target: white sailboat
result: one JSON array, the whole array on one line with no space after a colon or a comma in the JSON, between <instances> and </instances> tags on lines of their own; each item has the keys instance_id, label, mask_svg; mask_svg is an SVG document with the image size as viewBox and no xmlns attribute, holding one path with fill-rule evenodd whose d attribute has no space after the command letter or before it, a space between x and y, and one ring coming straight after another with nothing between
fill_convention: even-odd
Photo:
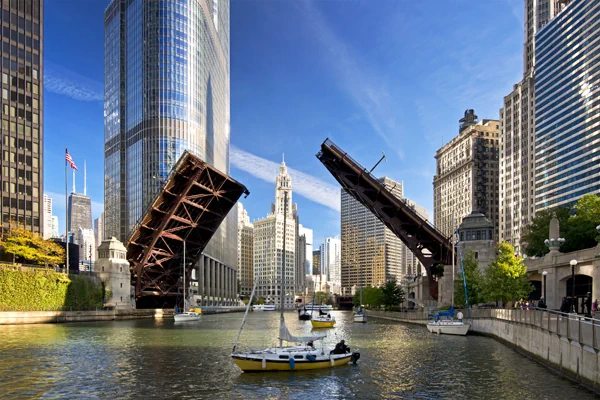
<instances>
[{"instance_id":1,"label":"white sailboat","mask_svg":"<svg viewBox=\"0 0 600 400\"><path fill-rule=\"evenodd\" d=\"M251 301L254 294L254 286L239 333L233 348L231 356L236 365L245 372L307 370L329 368L345 365L351 362L356 363L360 357L360 352L351 352L350 348L346 347L343 341L337 344L335 350L327 351L322 347L318 350L313 343L324 338L325 334L310 336L295 336L290 333L286 325L284 317L285 293L286 226L287 210L287 192L284 192L284 221L283 232L284 232L281 275L280 308L279 347L268 348L260 350L243 351L236 351L239 340L248 312ZM283 346L283 342L287 342L294 345Z\"/></svg>"},{"instance_id":2,"label":"white sailboat","mask_svg":"<svg viewBox=\"0 0 600 400\"><path fill-rule=\"evenodd\" d=\"M175 322L185 322L200 321L200 315L194 312L190 311L185 311L188 310L187 303L187 290L185 278L186 276L186 243L184 240L183 245L183 295L184 299L183 303L183 312L177 313L174 316Z\"/></svg>"},{"instance_id":3,"label":"white sailboat","mask_svg":"<svg viewBox=\"0 0 600 400\"><path fill-rule=\"evenodd\" d=\"M366 323L367 321L367 316L366 312L363 307L363 296L364 288L362 284L362 270L361 272L361 285L360 300L360 304L358 310L354 313L353 318L354 322L361 323Z\"/></svg>"}]
</instances>

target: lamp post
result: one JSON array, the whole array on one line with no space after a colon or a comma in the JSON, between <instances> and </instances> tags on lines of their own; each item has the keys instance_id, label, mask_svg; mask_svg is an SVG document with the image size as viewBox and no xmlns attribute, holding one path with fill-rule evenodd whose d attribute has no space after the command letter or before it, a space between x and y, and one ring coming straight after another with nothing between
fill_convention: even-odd
<instances>
[{"instance_id":1,"label":"lamp post","mask_svg":"<svg viewBox=\"0 0 600 400\"><path fill-rule=\"evenodd\" d=\"M542 276L543 274L543 294L544 302L547 304L546 290L547 278L548 272L547 271L543 271Z\"/></svg>"},{"instance_id":2,"label":"lamp post","mask_svg":"<svg viewBox=\"0 0 600 400\"><path fill-rule=\"evenodd\" d=\"M574 259L570 261L571 270L572 274L572 311L573 313L577 313L577 311L575 301L575 268L577 265L578 261Z\"/></svg>"}]
</instances>

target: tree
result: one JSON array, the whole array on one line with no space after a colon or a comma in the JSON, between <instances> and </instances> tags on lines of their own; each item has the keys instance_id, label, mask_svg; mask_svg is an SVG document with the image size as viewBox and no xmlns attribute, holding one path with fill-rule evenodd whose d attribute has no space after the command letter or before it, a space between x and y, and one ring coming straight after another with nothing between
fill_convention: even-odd
<instances>
[{"instance_id":1,"label":"tree","mask_svg":"<svg viewBox=\"0 0 600 400\"><path fill-rule=\"evenodd\" d=\"M4 235L0 243L6 253L13 255L13 259L17 257L36 264L50 265L57 265L65 261L65 253L63 248L55 242L45 240L37 233L32 232L13 223L12 222L9 230Z\"/></svg>"},{"instance_id":2,"label":"tree","mask_svg":"<svg viewBox=\"0 0 600 400\"><path fill-rule=\"evenodd\" d=\"M382 295L382 304L389 308L395 306L399 306L404 300L404 292L402 288L398 285L396 280L392 280L387 282L381 289Z\"/></svg>"},{"instance_id":3,"label":"tree","mask_svg":"<svg viewBox=\"0 0 600 400\"><path fill-rule=\"evenodd\" d=\"M478 265L478 262L475 258L474 253L471 249L463 258L462 262L466 279L466 283L469 302L471 305L480 303L484 301L482 297L483 283L484 279ZM466 302L463 282L462 271L454 283L454 289L455 293L454 298L454 305L457 307L462 308L466 306Z\"/></svg>"},{"instance_id":4,"label":"tree","mask_svg":"<svg viewBox=\"0 0 600 400\"><path fill-rule=\"evenodd\" d=\"M484 296L487 301L501 301L506 305L515 299L528 296L534 289L527 279L527 268L523 262L522 258L515 255L513 246L506 242L502 242L496 246L496 257L493 259L485 270L485 278L483 287Z\"/></svg>"},{"instance_id":5,"label":"tree","mask_svg":"<svg viewBox=\"0 0 600 400\"><path fill-rule=\"evenodd\" d=\"M525 254L531 257L541 257L550 251L544 242L547 238L548 240L550 222L554 213L556 213L559 223L561 232L561 236L566 237L567 224L570 216L569 208L564 207L559 207L552 209L539 212L529 225L524 230L523 241L527 243L526 247L524 249Z\"/></svg>"}]
</instances>

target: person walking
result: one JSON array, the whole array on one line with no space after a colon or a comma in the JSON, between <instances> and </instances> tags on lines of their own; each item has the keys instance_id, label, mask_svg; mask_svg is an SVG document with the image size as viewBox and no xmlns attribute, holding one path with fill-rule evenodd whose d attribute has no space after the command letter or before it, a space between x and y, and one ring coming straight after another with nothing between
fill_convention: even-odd
<instances>
[{"instance_id":1,"label":"person walking","mask_svg":"<svg viewBox=\"0 0 600 400\"><path fill-rule=\"evenodd\" d=\"M563 297L562 300L560 308L560 311L564 313L569 313L570 309L569 303L566 298L567 297Z\"/></svg>"},{"instance_id":2,"label":"person walking","mask_svg":"<svg viewBox=\"0 0 600 400\"><path fill-rule=\"evenodd\" d=\"M544 297L541 297L538 303L537 307L542 309L546 309L547 307L547 305L545 303Z\"/></svg>"}]
</instances>

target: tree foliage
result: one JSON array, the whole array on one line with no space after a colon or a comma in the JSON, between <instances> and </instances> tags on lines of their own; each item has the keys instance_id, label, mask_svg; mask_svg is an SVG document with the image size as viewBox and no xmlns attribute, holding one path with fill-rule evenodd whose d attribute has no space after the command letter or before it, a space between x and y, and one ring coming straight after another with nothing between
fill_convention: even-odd
<instances>
[{"instance_id":1,"label":"tree foliage","mask_svg":"<svg viewBox=\"0 0 600 400\"><path fill-rule=\"evenodd\" d=\"M484 278L479 268L477 259L476 261L474 254L472 250L463 256L462 262L466 279L466 283L469 302L471 305L481 303L485 301L483 297L484 283ZM466 301L463 283L463 275L461 271L454 283L454 306L457 307L462 308L466 306Z\"/></svg>"},{"instance_id":2,"label":"tree foliage","mask_svg":"<svg viewBox=\"0 0 600 400\"><path fill-rule=\"evenodd\" d=\"M361 289L363 292L363 301L362 305L367 305L373 307L378 307L383 304L383 294L381 288L368 286ZM355 294L353 298L353 304L357 306L360 305L360 289Z\"/></svg>"},{"instance_id":3,"label":"tree foliage","mask_svg":"<svg viewBox=\"0 0 600 400\"><path fill-rule=\"evenodd\" d=\"M57 265L63 263L65 259L65 253L63 248L55 242L48 240L44 240L42 236L24 228L20 227L13 223L0 241L0 244L6 253L11 254L16 258L19 258L31 263L42 265Z\"/></svg>"},{"instance_id":4,"label":"tree foliage","mask_svg":"<svg viewBox=\"0 0 600 400\"><path fill-rule=\"evenodd\" d=\"M483 290L485 299L489 301L502 301L505 305L515 299L528 296L534 289L527 279L527 268L523 262L522 258L515 255L513 246L506 242L502 242L496 246L496 257L493 259L485 270Z\"/></svg>"},{"instance_id":5,"label":"tree foliage","mask_svg":"<svg viewBox=\"0 0 600 400\"><path fill-rule=\"evenodd\" d=\"M524 250L528 256L532 256L541 257L550 251L544 243L549 234L549 226L553 213L556 213L560 226L560 236L565 238L565 242L561 247L561 252L569 252L594 247L600 239L595 227L600 225L600 197L593 194L589 194L582 197L572 209L565 207L559 207L552 209L539 212L525 230L523 239L527 244Z\"/></svg>"},{"instance_id":6,"label":"tree foliage","mask_svg":"<svg viewBox=\"0 0 600 400\"><path fill-rule=\"evenodd\" d=\"M404 292L402 288L398 285L396 280L392 280L387 282L381 289L382 295L382 304L388 308L395 306L399 306L404 300Z\"/></svg>"}]
</instances>

